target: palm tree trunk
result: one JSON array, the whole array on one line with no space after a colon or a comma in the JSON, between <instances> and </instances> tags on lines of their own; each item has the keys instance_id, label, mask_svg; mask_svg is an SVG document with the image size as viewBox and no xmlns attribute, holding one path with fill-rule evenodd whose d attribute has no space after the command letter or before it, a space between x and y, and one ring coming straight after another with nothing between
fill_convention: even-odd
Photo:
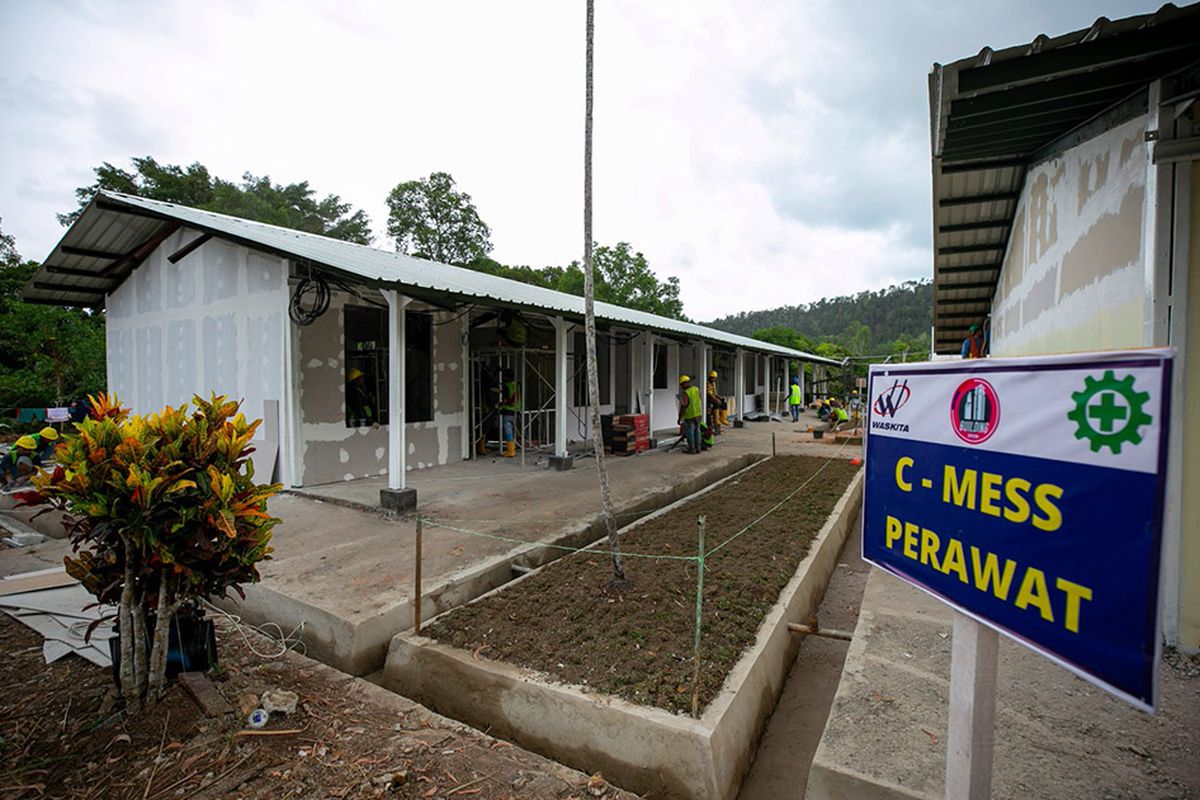
<instances>
[{"instance_id":1,"label":"palm tree trunk","mask_svg":"<svg viewBox=\"0 0 1200 800\"><path fill-rule=\"evenodd\" d=\"M596 346L596 330L594 310L593 249L592 222L592 157L594 0L586 0L586 60L584 181L584 282L586 359L588 392L592 438L600 486L602 506L612 559L613 585L617 588L623 588L626 578L619 550L619 540L613 512L601 427Z\"/></svg>"}]
</instances>

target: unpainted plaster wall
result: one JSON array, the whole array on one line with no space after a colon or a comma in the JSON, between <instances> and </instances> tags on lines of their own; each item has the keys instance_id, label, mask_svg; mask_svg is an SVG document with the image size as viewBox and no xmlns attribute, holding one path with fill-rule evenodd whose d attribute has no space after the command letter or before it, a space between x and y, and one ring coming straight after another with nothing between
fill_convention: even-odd
<instances>
[{"instance_id":1,"label":"unpainted plaster wall","mask_svg":"<svg viewBox=\"0 0 1200 800\"><path fill-rule=\"evenodd\" d=\"M300 437L303 444L300 484L311 485L388 474L387 427L347 428L345 422L344 306L367 304L345 293L334 290L328 311L312 324L299 330L298 340ZM461 459L465 418L463 404L462 325L447 321L456 315L433 311L433 420L406 425L406 465L409 471ZM433 310L414 303L407 306L410 312L428 312Z\"/></svg>"},{"instance_id":2,"label":"unpainted plaster wall","mask_svg":"<svg viewBox=\"0 0 1200 800\"><path fill-rule=\"evenodd\" d=\"M107 370L109 390L140 414L190 402L193 395L214 392L243 400L243 410L250 419L262 417L264 400L283 401L283 339L287 300L284 260L214 238L174 265L166 257L201 234L195 230L182 229L163 242L106 301Z\"/></svg>"},{"instance_id":3,"label":"unpainted plaster wall","mask_svg":"<svg viewBox=\"0 0 1200 800\"><path fill-rule=\"evenodd\" d=\"M1034 168L1027 174L992 308L992 352L996 355L1017 355L1142 346L1145 295L1142 234L1146 203L1147 150L1143 142L1145 119L1137 118L1114 128Z\"/></svg>"}]
</instances>

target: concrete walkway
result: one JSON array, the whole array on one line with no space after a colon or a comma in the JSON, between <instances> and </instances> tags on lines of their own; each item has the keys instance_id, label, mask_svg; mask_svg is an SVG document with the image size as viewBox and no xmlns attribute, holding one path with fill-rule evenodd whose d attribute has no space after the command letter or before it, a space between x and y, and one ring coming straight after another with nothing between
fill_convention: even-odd
<instances>
[{"instance_id":1,"label":"concrete walkway","mask_svg":"<svg viewBox=\"0 0 1200 800\"><path fill-rule=\"evenodd\" d=\"M1002 636L999 656L997 721L993 797L1018 799L1173 798L1200 797L1200 659L1168 654L1160 670L1161 705L1157 716L1146 715ZM809 774L808 800L832 798L942 798L944 780L952 614L946 606L880 570L872 569L863 598L861 612L832 710Z\"/></svg>"},{"instance_id":2,"label":"concrete walkway","mask_svg":"<svg viewBox=\"0 0 1200 800\"><path fill-rule=\"evenodd\" d=\"M742 784L738 800L773 800L804 797L812 760L821 739L830 708L837 690L849 644L843 640L806 635L802 642L775 709L768 721L752 765ZM850 631L855 627L868 574L872 567L861 560L861 512L854 521L818 611L819 624L825 628Z\"/></svg>"}]
</instances>

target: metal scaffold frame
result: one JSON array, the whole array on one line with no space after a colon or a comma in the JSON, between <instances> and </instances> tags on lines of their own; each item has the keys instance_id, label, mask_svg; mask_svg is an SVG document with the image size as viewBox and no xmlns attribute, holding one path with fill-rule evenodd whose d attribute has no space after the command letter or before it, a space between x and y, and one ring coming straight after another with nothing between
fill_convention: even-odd
<instances>
[{"instance_id":1,"label":"metal scaffold frame","mask_svg":"<svg viewBox=\"0 0 1200 800\"><path fill-rule=\"evenodd\" d=\"M552 451L554 446L554 422L556 395L553 381L555 352L551 350L495 346L471 350L470 357L472 459L478 456L477 445L481 440L488 445L501 442L502 436L500 417L487 387L498 385L501 370L510 369L518 384L521 400L521 411L517 414L516 439L522 465L524 465L526 451ZM537 391L530 391L529 379L534 380Z\"/></svg>"}]
</instances>

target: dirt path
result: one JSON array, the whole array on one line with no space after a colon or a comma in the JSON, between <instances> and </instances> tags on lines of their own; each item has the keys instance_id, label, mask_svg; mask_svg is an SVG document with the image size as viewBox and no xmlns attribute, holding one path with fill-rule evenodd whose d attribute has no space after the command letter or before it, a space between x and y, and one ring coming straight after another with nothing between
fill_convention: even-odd
<instances>
[{"instance_id":1,"label":"dirt path","mask_svg":"<svg viewBox=\"0 0 1200 800\"><path fill-rule=\"evenodd\" d=\"M803 641L774 712L768 721L754 761L740 791L739 800L776 800L780 798L804 798L809 767L820 740L839 681L849 643L841 640L809 636ZM818 611L819 622L823 627L852 631L857 621L860 603L870 568L859 556L861 545L861 515L852 523L849 535Z\"/></svg>"}]
</instances>

